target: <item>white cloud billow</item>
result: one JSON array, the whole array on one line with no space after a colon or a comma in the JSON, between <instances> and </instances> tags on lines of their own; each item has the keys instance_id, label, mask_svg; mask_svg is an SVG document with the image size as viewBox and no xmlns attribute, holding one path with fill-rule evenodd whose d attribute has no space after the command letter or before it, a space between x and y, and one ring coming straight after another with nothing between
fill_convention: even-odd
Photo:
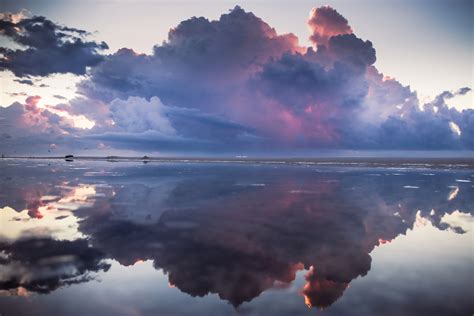
<instances>
[{"instance_id":1,"label":"white cloud billow","mask_svg":"<svg viewBox=\"0 0 474 316\"><path fill-rule=\"evenodd\" d=\"M158 97L152 97L148 102L146 99L138 97L130 97L126 100L116 99L110 103L110 112L115 125L125 131L133 133L139 133L151 130L160 132L166 135L175 135L176 131L165 113L166 111L166 107Z\"/></svg>"}]
</instances>

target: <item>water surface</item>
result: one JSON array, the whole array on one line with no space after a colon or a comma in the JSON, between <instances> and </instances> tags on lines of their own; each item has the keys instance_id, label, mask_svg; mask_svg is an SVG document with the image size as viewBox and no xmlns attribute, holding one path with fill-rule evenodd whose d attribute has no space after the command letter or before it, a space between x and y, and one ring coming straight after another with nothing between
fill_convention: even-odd
<instances>
[{"instance_id":1,"label":"water surface","mask_svg":"<svg viewBox=\"0 0 474 316\"><path fill-rule=\"evenodd\" d=\"M473 241L474 170L442 168L390 166L372 167L367 165L329 166L311 164L215 163L76 161L2 159L0 163L0 312L1 316L16 315L317 315L470 315L474 314Z\"/></svg>"}]
</instances>

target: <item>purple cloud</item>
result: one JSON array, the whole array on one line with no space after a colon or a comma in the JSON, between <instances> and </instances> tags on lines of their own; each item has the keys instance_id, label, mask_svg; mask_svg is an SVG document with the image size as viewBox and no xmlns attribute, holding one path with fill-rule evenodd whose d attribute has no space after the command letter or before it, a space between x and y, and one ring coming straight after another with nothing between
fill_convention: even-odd
<instances>
[{"instance_id":1,"label":"purple cloud","mask_svg":"<svg viewBox=\"0 0 474 316\"><path fill-rule=\"evenodd\" d=\"M308 22L314 47L301 47L293 34L280 35L263 20L237 6L213 22L203 17L194 17L184 21L169 31L168 40L155 46L152 54L138 54L126 47L106 56L97 55L101 44L79 40L87 33L53 24L44 18L39 20L41 27L53 30L45 33L45 39L30 30L24 39L9 27L4 32L10 37L40 50L44 42L59 43L56 48L71 41L69 33L81 43L95 48L94 52L102 61L92 65L87 77L77 87L81 97L55 107L71 115L84 116L96 123L90 130L76 131L69 126L67 132L86 142L93 141L109 142L112 147L144 151L149 150L169 150L186 152L190 149L221 152L248 150L312 150L324 148L339 149L474 149L474 122L473 110L458 111L446 105L445 100L471 92L469 87L463 88L456 92L444 92L431 103L421 104L415 92L395 79L384 76L375 68L376 52L371 42L357 37L345 18L330 7L314 8ZM65 128L64 118L58 127ZM25 75L19 69L17 76Z\"/></svg>"}]
</instances>

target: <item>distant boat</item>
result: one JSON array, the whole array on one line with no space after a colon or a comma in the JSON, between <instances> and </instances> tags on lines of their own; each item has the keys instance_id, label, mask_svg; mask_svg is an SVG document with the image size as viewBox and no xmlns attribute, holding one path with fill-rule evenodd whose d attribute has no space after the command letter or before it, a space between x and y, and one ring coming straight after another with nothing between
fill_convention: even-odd
<instances>
[{"instance_id":1,"label":"distant boat","mask_svg":"<svg viewBox=\"0 0 474 316\"><path fill-rule=\"evenodd\" d=\"M65 158L65 160L69 162L73 161L74 157L73 155L67 155L63 158Z\"/></svg>"}]
</instances>

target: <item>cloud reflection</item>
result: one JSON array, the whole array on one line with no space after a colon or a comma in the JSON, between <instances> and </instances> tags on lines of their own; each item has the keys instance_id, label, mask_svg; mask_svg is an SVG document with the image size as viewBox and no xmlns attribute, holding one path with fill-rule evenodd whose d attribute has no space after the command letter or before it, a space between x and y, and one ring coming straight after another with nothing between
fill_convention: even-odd
<instances>
[{"instance_id":1,"label":"cloud reflection","mask_svg":"<svg viewBox=\"0 0 474 316\"><path fill-rule=\"evenodd\" d=\"M298 270L306 270L306 283L300 291L303 300L309 307L326 308L337 301L355 278L366 275L371 269L371 251L427 220L438 228L463 232L459 223L464 217L472 219L472 186L454 181L463 171L450 172L438 171L428 179L422 172L401 170L319 169L302 166L290 167L261 166L171 165L109 166L91 175L89 171L80 169L61 170L69 179L66 185L48 172L35 169L35 182L28 178L1 182L10 195L7 200L16 201L20 212L29 201L39 201L43 204L55 207L49 211L57 214L56 220L61 222L61 211L72 209L77 221L77 231L88 239L61 240L57 237L31 234L2 242L2 265L9 268L2 274L0 286L3 290L24 289L34 292L47 293L61 286L89 280L90 272L107 271L108 266L102 259L112 259L127 267L143 260L152 260L154 267L165 272L171 285L190 295L201 297L213 292L236 307L257 297L263 292L278 285L292 283ZM455 210L467 212L450 222L448 214L459 214ZM452 184L459 187L456 198L447 199L452 193ZM403 189L407 185L420 187L416 190ZM29 188L35 191L36 200L31 198ZM21 182L24 190L14 190ZM242 183L257 183L262 185L242 185ZM28 215L35 218L34 211Z\"/></svg>"},{"instance_id":2,"label":"cloud reflection","mask_svg":"<svg viewBox=\"0 0 474 316\"><path fill-rule=\"evenodd\" d=\"M0 249L2 249L2 256L0 260L0 289L9 293L24 293L29 292L48 293L62 286L86 282L92 278L90 272L107 271L111 265L102 261L104 255L100 250L90 247L85 239L70 241L55 240L48 238L28 238L16 240L12 243L0 243Z\"/></svg>"}]
</instances>

